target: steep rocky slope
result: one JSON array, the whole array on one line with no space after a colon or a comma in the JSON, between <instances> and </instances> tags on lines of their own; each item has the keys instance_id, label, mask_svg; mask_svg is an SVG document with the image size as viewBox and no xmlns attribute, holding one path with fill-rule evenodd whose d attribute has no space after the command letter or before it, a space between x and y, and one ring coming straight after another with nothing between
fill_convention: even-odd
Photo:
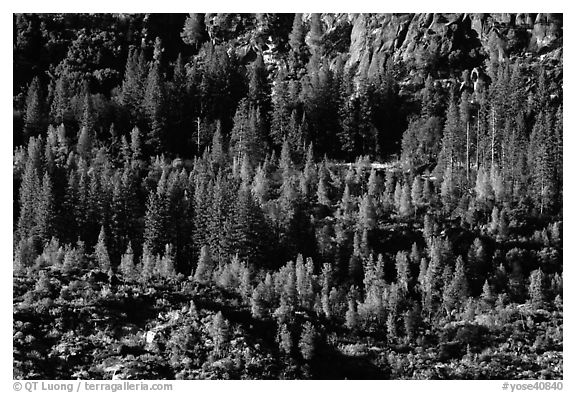
<instances>
[{"instance_id":1,"label":"steep rocky slope","mask_svg":"<svg viewBox=\"0 0 576 393\"><path fill-rule=\"evenodd\" d=\"M377 76L391 57L399 70L396 74L400 82L421 84L429 74L436 79L458 79L463 71L476 68L489 74L491 64L519 58L531 69L537 64L549 64L548 69L561 68L563 32L563 15L543 13L505 13L457 14L429 13L403 14L358 14L326 13L321 15L323 35L322 41L328 52L324 53L335 65L337 57L344 61L346 69L355 69L357 75L364 74L371 78ZM242 15L226 19L227 28L237 34L229 42L237 51L241 58L248 62L254 58L254 53L261 50L270 69L274 69L285 60L288 47L286 30L272 30L270 37L262 37L262 24L273 23L271 14L261 14L256 22L252 16ZM206 14L206 23L210 37L217 41L223 23L222 14ZM310 26L313 14L300 14L304 24ZM310 46L310 31L305 40ZM556 71L556 75L560 80L560 72Z\"/></svg>"}]
</instances>

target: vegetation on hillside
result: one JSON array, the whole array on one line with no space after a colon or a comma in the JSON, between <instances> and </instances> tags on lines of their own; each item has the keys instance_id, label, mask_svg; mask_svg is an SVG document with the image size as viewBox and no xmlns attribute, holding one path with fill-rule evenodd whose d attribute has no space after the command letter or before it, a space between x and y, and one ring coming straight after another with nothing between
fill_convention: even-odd
<instances>
[{"instance_id":1,"label":"vegetation on hillside","mask_svg":"<svg viewBox=\"0 0 576 393\"><path fill-rule=\"evenodd\" d=\"M351 24L341 23L325 32L325 14L75 15L14 15L14 377L37 379L105 378L175 379L217 378L530 379L561 379L563 334L562 149L562 62L544 53L538 63L517 42L503 59L469 36L464 42L468 52L456 51L449 62L433 51L413 54L428 65L390 58L375 71L349 62ZM470 68L485 70L480 81L472 79Z\"/></svg>"}]
</instances>

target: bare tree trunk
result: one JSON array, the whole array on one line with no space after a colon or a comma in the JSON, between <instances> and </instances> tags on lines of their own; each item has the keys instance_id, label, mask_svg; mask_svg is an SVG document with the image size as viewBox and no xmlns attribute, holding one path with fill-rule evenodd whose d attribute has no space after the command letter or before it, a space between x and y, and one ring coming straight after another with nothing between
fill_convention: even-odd
<instances>
[{"instance_id":1,"label":"bare tree trunk","mask_svg":"<svg viewBox=\"0 0 576 393\"><path fill-rule=\"evenodd\" d=\"M501 155L500 160L501 166L502 168L500 169L504 170L503 168L505 164L506 150L505 151L506 147L504 141L501 144Z\"/></svg>"},{"instance_id":2,"label":"bare tree trunk","mask_svg":"<svg viewBox=\"0 0 576 393\"><path fill-rule=\"evenodd\" d=\"M480 143L480 106L478 110L477 121L476 141L476 169L478 172L479 168L479 163Z\"/></svg>"},{"instance_id":3,"label":"bare tree trunk","mask_svg":"<svg viewBox=\"0 0 576 393\"><path fill-rule=\"evenodd\" d=\"M468 183L469 181L470 161L470 155L469 157L470 147L470 126L469 121L467 121L466 126L466 177Z\"/></svg>"},{"instance_id":4,"label":"bare tree trunk","mask_svg":"<svg viewBox=\"0 0 576 393\"><path fill-rule=\"evenodd\" d=\"M200 155L200 126L201 124L200 117L197 117L197 145L198 155Z\"/></svg>"},{"instance_id":5,"label":"bare tree trunk","mask_svg":"<svg viewBox=\"0 0 576 393\"><path fill-rule=\"evenodd\" d=\"M494 166L495 145L495 112L493 107L492 110L492 131L491 150L491 168L495 167Z\"/></svg>"},{"instance_id":6,"label":"bare tree trunk","mask_svg":"<svg viewBox=\"0 0 576 393\"><path fill-rule=\"evenodd\" d=\"M545 175L541 174L541 195L540 212L541 216L543 214L544 198L544 176Z\"/></svg>"},{"instance_id":7,"label":"bare tree trunk","mask_svg":"<svg viewBox=\"0 0 576 393\"><path fill-rule=\"evenodd\" d=\"M241 125L240 128L239 138L238 145L237 145L242 151L241 155L243 155L245 153L242 142L243 136L243 125ZM237 148L236 150L235 157L238 150Z\"/></svg>"}]
</instances>

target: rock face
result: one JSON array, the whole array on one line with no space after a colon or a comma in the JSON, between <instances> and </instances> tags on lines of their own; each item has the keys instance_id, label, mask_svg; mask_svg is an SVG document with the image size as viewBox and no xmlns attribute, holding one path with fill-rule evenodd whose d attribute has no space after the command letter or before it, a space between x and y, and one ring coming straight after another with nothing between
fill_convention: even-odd
<instances>
[{"instance_id":1,"label":"rock face","mask_svg":"<svg viewBox=\"0 0 576 393\"><path fill-rule=\"evenodd\" d=\"M487 71L488 64L523 56L546 55L557 59L562 57L563 14L529 13L454 13L368 14L325 13L320 18L325 39L331 42L326 57L336 65L336 56L344 61L346 69L369 78L377 77L390 59L405 70L405 81L422 83L429 73L435 79L458 79L464 70L471 72L475 69ZM255 60L257 51L261 53L269 70L273 70L286 61L290 27L263 33L261 26L273 23L277 16L262 14L255 19L252 14L206 14L206 25L214 42L229 42L240 61L246 64ZM313 14L300 14L305 26L310 26ZM305 41L310 46L310 35Z\"/></svg>"},{"instance_id":2,"label":"rock face","mask_svg":"<svg viewBox=\"0 0 576 393\"><path fill-rule=\"evenodd\" d=\"M532 31L531 44L538 48L553 46L555 42L562 37L562 14L537 14Z\"/></svg>"},{"instance_id":3,"label":"rock face","mask_svg":"<svg viewBox=\"0 0 576 393\"><path fill-rule=\"evenodd\" d=\"M495 51L500 59L513 55L527 52L538 53L562 46L562 15L554 14L423 14L363 14L340 16L336 19L347 18L352 25L349 52L346 64L348 68L358 65L359 70L368 69L368 75L372 74L386 62L388 56L394 56L395 61L401 60L409 66L420 68L425 67L424 63L434 58L440 61L454 62L455 67L470 68L480 65L482 59ZM328 28L335 24L335 18L331 15L323 18Z\"/></svg>"}]
</instances>

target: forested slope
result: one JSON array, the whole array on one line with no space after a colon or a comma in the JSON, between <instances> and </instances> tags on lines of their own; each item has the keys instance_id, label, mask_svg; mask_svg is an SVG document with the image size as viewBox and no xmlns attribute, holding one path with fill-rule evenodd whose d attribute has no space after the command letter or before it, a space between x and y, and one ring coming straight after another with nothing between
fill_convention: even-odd
<instances>
[{"instance_id":1,"label":"forested slope","mask_svg":"<svg viewBox=\"0 0 576 393\"><path fill-rule=\"evenodd\" d=\"M14 15L14 372L15 378L108 378L114 373L137 378L562 378L562 96L562 14L170 14Z\"/></svg>"}]
</instances>

